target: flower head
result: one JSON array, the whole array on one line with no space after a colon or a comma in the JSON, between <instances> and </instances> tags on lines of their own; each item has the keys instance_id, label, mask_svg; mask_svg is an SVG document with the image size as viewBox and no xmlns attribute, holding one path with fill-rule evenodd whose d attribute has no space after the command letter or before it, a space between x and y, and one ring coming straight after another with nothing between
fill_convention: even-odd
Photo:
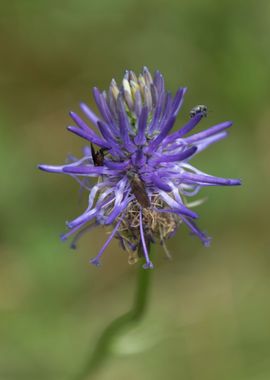
<instances>
[{"instance_id":1,"label":"flower head","mask_svg":"<svg viewBox=\"0 0 270 380\"><path fill-rule=\"evenodd\" d=\"M226 179L209 175L192 166L189 162L192 157L210 145L226 137L226 129L233 125L229 120L198 133L188 135L197 125L206 113L200 111L193 113L185 125L176 132L170 133L182 104L186 88L179 88L174 97L166 91L162 74L156 71L153 79L147 68L143 68L142 72L138 77L131 71L126 71L120 87L113 79L108 91L100 92L97 88L93 88L93 95L101 116L96 115L86 104L82 103L81 108L85 116L93 126L92 130L80 116L73 112L69 113L75 124L67 128L90 143L84 150L83 157L79 159L72 157L67 165L59 166L40 165L39 168L45 171L66 174L76 179L89 193L88 206L83 214L66 224L70 230L61 237L65 241L71 234L75 234L72 246L74 247L79 237L88 230L99 225L112 225L113 229L108 239L98 254L91 262L98 266L100 262L100 258L112 239L117 238L129 255L129 263L135 262L143 255L145 260L144 268L153 268L149 256L150 243L160 242L167 252L165 241L174 234L178 226L183 223L207 246L211 240L197 226L194 221L198 216L189 206L187 199L197 194L202 187L218 185L227 186L240 185L239 179ZM92 183L92 177L96 177L97 181Z\"/></svg>"}]
</instances>

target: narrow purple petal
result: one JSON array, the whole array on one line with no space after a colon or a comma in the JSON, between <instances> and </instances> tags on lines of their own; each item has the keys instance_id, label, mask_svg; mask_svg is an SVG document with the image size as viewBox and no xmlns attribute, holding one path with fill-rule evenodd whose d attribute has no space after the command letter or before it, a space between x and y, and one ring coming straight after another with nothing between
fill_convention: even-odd
<instances>
[{"instance_id":1,"label":"narrow purple petal","mask_svg":"<svg viewBox=\"0 0 270 380\"><path fill-rule=\"evenodd\" d=\"M143 75L145 79L145 81L148 87L150 88L150 86L153 82L153 80L151 74L149 70L145 65L143 68Z\"/></svg>"},{"instance_id":2,"label":"narrow purple petal","mask_svg":"<svg viewBox=\"0 0 270 380\"><path fill-rule=\"evenodd\" d=\"M160 130L162 130L164 125L166 124L167 120L172 114L171 110L172 108L172 94L170 93L166 93L165 96L164 105L163 114L160 125ZM177 115L172 115L175 116Z\"/></svg>"},{"instance_id":3,"label":"narrow purple petal","mask_svg":"<svg viewBox=\"0 0 270 380\"><path fill-rule=\"evenodd\" d=\"M84 130L80 128L73 126L68 126L67 129L71 132L93 143L99 146L99 147L111 149L111 145L107 142L103 140L99 137L96 134L87 132Z\"/></svg>"},{"instance_id":4,"label":"narrow purple petal","mask_svg":"<svg viewBox=\"0 0 270 380\"><path fill-rule=\"evenodd\" d=\"M181 203L180 203L175 200L169 195L165 192L163 191L159 191L159 193L164 201L165 201L170 208L169 211L170 209L175 210L179 210L179 212L195 219L198 218L198 215L194 212L190 210ZM159 212L163 212L159 209L158 210Z\"/></svg>"},{"instance_id":5,"label":"narrow purple petal","mask_svg":"<svg viewBox=\"0 0 270 380\"><path fill-rule=\"evenodd\" d=\"M184 217L182 217L182 219L187 226L189 227L192 232L193 233L198 236L204 245L205 247L209 247L211 242L211 238L207 236L201 231L199 229L194 222Z\"/></svg>"},{"instance_id":6,"label":"narrow purple petal","mask_svg":"<svg viewBox=\"0 0 270 380\"><path fill-rule=\"evenodd\" d=\"M76 233L72 240L70 244L70 248L75 249L77 248L77 243L80 238L86 233L89 232L95 228L99 225L98 223L94 223L86 226L81 229L81 230Z\"/></svg>"},{"instance_id":7,"label":"narrow purple petal","mask_svg":"<svg viewBox=\"0 0 270 380\"><path fill-rule=\"evenodd\" d=\"M110 169L123 170L127 169L130 164L130 162L129 161L121 162L108 161L110 160L106 161L104 161L104 165Z\"/></svg>"},{"instance_id":8,"label":"narrow purple petal","mask_svg":"<svg viewBox=\"0 0 270 380\"><path fill-rule=\"evenodd\" d=\"M134 109L137 116L138 117L139 117L142 111L143 104L141 95L140 90L137 90L135 93L135 102Z\"/></svg>"},{"instance_id":9,"label":"narrow purple petal","mask_svg":"<svg viewBox=\"0 0 270 380\"><path fill-rule=\"evenodd\" d=\"M107 102L109 109L115 121L116 120L117 120L116 103L116 101L111 90L109 90ZM119 131L117 127L115 125L114 132L119 135Z\"/></svg>"},{"instance_id":10,"label":"narrow purple petal","mask_svg":"<svg viewBox=\"0 0 270 380\"><path fill-rule=\"evenodd\" d=\"M132 160L132 164L136 167L142 167L146 162L146 156L144 154L142 149L137 149L134 153L131 158Z\"/></svg>"},{"instance_id":11,"label":"narrow purple petal","mask_svg":"<svg viewBox=\"0 0 270 380\"><path fill-rule=\"evenodd\" d=\"M129 109L133 111L134 109L133 99L129 88L128 90L125 86L127 84L128 88L129 86L130 85L125 82L127 81L124 81L125 85L124 84L122 89L123 93L123 96L126 102Z\"/></svg>"},{"instance_id":12,"label":"narrow purple petal","mask_svg":"<svg viewBox=\"0 0 270 380\"><path fill-rule=\"evenodd\" d=\"M77 226L71 229L66 233L64 233L60 235L60 239L63 241L65 241L75 232L81 229L82 227L82 225L77 225ZM85 227L86 228L92 228L96 226L96 224L92 224Z\"/></svg>"},{"instance_id":13,"label":"narrow purple petal","mask_svg":"<svg viewBox=\"0 0 270 380\"><path fill-rule=\"evenodd\" d=\"M89 166L91 165L85 166L87 165L83 166L82 165L78 166L67 166L63 167L63 172L66 173L71 173L79 175L92 175L97 176L105 174L116 174L117 172L111 170L105 167L97 166Z\"/></svg>"},{"instance_id":14,"label":"narrow purple petal","mask_svg":"<svg viewBox=\"0 0 270 380\"><path fill-rule=\"evenodd\" d=\"M106 215L106 219L104 223L105 224L111 224L116 218L124 209L129 201L128 200L129 192L126 192L126 195L125 193L126 187L128 180L126 176L124 176L114 187L114 192L115 196L114 203L112 210L109 215Z\"/></svg>"},{"instance_id":15,"label":"narrow purple petal","mask_svg":"<svg viewBox=\"0 0 270 380\"><path fill-rule=\"evenodd\" d=\"M115 135L118 136L119 134L119 129L117 125L117 123L115 123L115 119L114 115L111 111L108 105L106 98L106 94L105 90L102 96L101 94L101 100L102 104L107 116L107 121Z\"/></svg>"},{"instance_id":16,"label":"narrow purple petal","mask_svg":"<svg viewBox=\"0 0 270 380\"><path fill-rule=\"evenodd\" d=\"M91 133L95 134L94 131L92 131L90 127L74 112L73 111L69 112L69 114L70 116L77 125L88 133L93 134Z\"/></svg>"},{"instance_id":17,"label":"narrow purple petal","mask_svg":"<svg viewBox=\"0 0 270 380\"><path fill-rule=\"evenodd\" d=\"M150 87L149 87L145 85L143 89L144 97L146 106L147 106L150 111L152 108L152 97Z\"/></svg>"},{"instance_id":18,"label":"narrow purple petal","mask_svg":"<svg viewBox=\"0 0 270 380\"><path fill-rule=\"evenodd\" d=\"M63 170L64 166L58 166L50 165L41 164L37 166L39 167L38 168L43 171L54 173L63 173Z\"/></svg>"},{"instance_id":19,"label":"narrow purple petal","mask_svg":"<svg viewBox=\"0 0 270 380\"><path fill-rule=\"evenodd\" d=\"M98 121L97 123L100 131L105 140L110 144L113 149L119 153L121 153L121 149L120 149L118 144L115 139L115 137L112 132L113 132L107 124L102 121Z\"/></svg>"},{"instance_id":20,"label":"narrow purple petal","mask_svg":"<svg viewBox=\"0 0 270 380\"><path fill-rule=\"evenodd\" d=\"M166 145L173 142L177 139L181 138L189 132L194 128L195 128L202 118L203 116L202 114L198 114L194 116L196 117L191 118L187 124L182 128L176 132L170 135L164 140L163 145Z\"/></svg>"},{"instance_id":21,"label":"narrow purple petal","mask_svg":"<svg viewBox=\"0 0 270 380\"><path fill-rule=\"evenodd\" d=\"M138 124L138 133L136 137L134 139L135 144L138 145L144 145L146 141L145 130L146 130L148 114L148 108L145 106L144 106L141 113L139 117Z\"/></svg>"},{"instance_id":22,"label":"narrow purple petal","mask_svg":"<svg viewBox=\"0 0 270 380\"><path fill-rule=\"evenodd\" d=\"M153 107L156 107L158 100L158 93L157 89L153 83L151 83L150 88L152 100L152 103Z\"/></svg>"},{"instance_id":23,"label":"narrow purple petal","mask_svg":"<svg viewBox=\"0 0 270 380\"><path fill-rule=\"evenodd\" d=\"M102 94L99 91L96 87L94 88L93 89L93 95L96 103L99 109L99 110L105 121L105 122L109 124L115 136L119 135L118 127L115 123L115 121L112 112L111 112L106 100L105 95L106 97L106 93Z\"/></svg>"},{"instance_id":24,"label":"narrow purple petal","mask_svg":"<svg viewBox=\"0 0 270 380\"><path fill-rule=\"evenodd\" d=\"M156 86L158 93L160 93L164 92L165 88L165 85L163 75L158 71L156 71L154 77L154 85Z\"/></svg>"},{"instance_id":25,"label":"narrow purple petal","mask_svg":"<svg viewBox=\"0 0 270 380\"><path fill-rule=\"evenodd\" d=\"M140 210L140 227L141 241L143 248L145 258L146 262L143 267L145 269L153 269L154 266L153 265L149 258L149 256L145 240L143 228L142 211L141 207Z\"/></svg>"},{"instance_id":26,"label":"narrow purple petal","mask_svg":"<svg viewBox=\"0 0 270 380\"><path fill-rule=\"evenodd\" d=\"M162 114L163 104L164 106L165 93L161 93L163 94L160 94L158 100L154 113L152 120L150 123L148 128L149 134L152 134L155 130L157 127L157 126L159 123L160 118Z\"/></svg>"},{"instance_id":27,"label":"narrow purple petal","mask_svg":"<svg viewBox=\"0 0 270 380\"><path fill-rule=\"evenodd\" d=\"M92 187L89 191L88 202L88 206L87 210L90 210L92 207L97 193L101 188L106 186L106 182L100 182Z\"/></svg>"},{"instance_id":28,"label":"narrow purple petal","mask_svg":"<svg viewBox=\"0 0 270 380\"><path fill-rule=\"evenodd\" d=\"M82 227L83 225L96 217L98 210L95 208L84 213L75 219L71 221L66 223L69 229L79 226Z\"/></svg>"},{"instance_id":29,"label":"narrow purple petal","mask_svg":"<svg viewBox=\"0 0 270 380\"><path fill-rule=\"evenodd\" d=\"M113 119L111 113L105 100L103 96L100 92L97 87L94 87L93 90L93 95L98 108L105 121L110 124L113 123Z\"/></svg>"},{"instance_id":30,"label":"narrow purple petal","mask_svg":"<svg viewBox=\"0 0 270 380\"><path fill-rule=\"evenodd\" d=\"M114 198L111 198L109 199L99 203L96 208L90 209L88 208L83 214L71 221L66 223L69 228L71 228L75 227L79 225L82 226L89 221L98 216L98 212L99 212L101 208L108 206L109 204L113 202Z\"/></svg>"},{"instance_id":31,"label":"narrow purple petal","mask_svg":"<svg viewBox=\"0 0 270 380\"><path fill-rule=\"evenodd\" d=\"M210 137L203 140L197 144L196 145L198 149L197 148L196 154L197 154L205 149L209 146L215 143L228 136L228 133L225 131L215 135L214 135Z\"/></svg>"},{"instance_id":32,"label":"narrow purple petal","mask_svg":"<svg viewBox=\"0 0 270 380\"><path fill-rule=\"evenodd\" d=\"M185 141L188 143L193 143L197 141L202 140L211 136L217 134L230 127L231 127L232 123L233 122L228 121L226 122L224 122L210 128L202 132L200 132L191 136L186 138Z\"/></svg>"},{"instance_id":33,"label":"narrow purple petal","mask_svg":"<svg viewBox=\"0 0 270 380\"><path fill-rule=\"evenodd\" d=\"M163 127L162 130L155 140L150 143L149 144L148 148L148 152L152 152L156 150L156 149L164 139L171 129L172 129L175 122L176 117L175 116L171 116L167 121Z\"/></svg>"},{"instance_id":34,"label":"narrow purple petal","mask_svg":"<svg viewBox=\"0 0 270 380\"><path fill-rule=\"evenodd\" d=\"M194 146L192 147L191 147L182 152L176 154L168 155L164 155L156 159L154 157L153 162L153 163L172 162L179 161L183 161L189 158L196 153L198 147ZM152 163L152 160L151 161Z\"/></svg>"},{"instance_id":35,"label":"narrow purple petal","mask_svg":"<svg viewBox=\"0 0 270 380\"><path fill-rule=\"evenodd\" d=\"M115 220L125 208L127 203L123 202L118 205L114 206L114 207L110 214L106 219L104 224L107 225L108 225L112 224Z\"/></svg>"},{"instance_id":36,"label":"narrow purple petal","mask_svg":"<svg viewBox=\"0 0 270 380\"><path fill-rule=\"evenodd\" d=\"M107 218L105 222L106 225L113 223L114 221L118 216L121 212L123 212L129 202L128 198L128 194L122 202L115 205L113 210Z\"/></svg>"},{"instance_id":37,"label":"narrow purple petal","mask_svg":"<svg viewBox=\"0 0 270 380\"><path fill-rule=\"evenodd\" d=\"M171 110L172 114L178 114L179 111L183 103L184 96L185 92L186 94L187 88L179 88L176 94L172 104L172 108Z\"/></svg>"},{"instance_id":38,"label":"narrow purple petal","mask_svg":"<svg viewBox=\"0 0 270 380\"><path fill-rule=\"evenodd\" d=\"M181 174L181 179L185 181L183 182L188 182L202 184L222 185L225 186L234 186L241 185L241 181L238 179L229 179L212 176L184 172L185 173Z\"/></svg>"},{"instance_id":39,"label":"narrow purple petal","mask_svg":"<svg viewBox=\"0 0 270 380\"><path fill-rule=\"evenodd\" d=\"M170 186L163 181L159 176L160 175L152 174L151 177L151 179L156 186L160 189L165 191L166 192L171 192L172 190L171 186Z\"/></svg>"},{"instance_id":40,"label":"narrow purple petal","mask_svg":"<svg viewBox=\"0 0 270 380\"><path fill-rule=\"evenodd\" d=\"M73 157L76 161L68 164L59 166L49 165L42 165L44 164L38 165L38 168L44 171L58 173L63 173L63 169L69 167L75 167L80 165L85 162L89 162L89 157L86 156L79 160L76 159L78 158Z\"/></svg>"},{"instance_id":41,"label":"narrow purple petal","mask_svg":"<svg viewBox=\"0 0 270 380\"><path fill-rule=\"evenodd\" d=\"M91 121L93 125L97 126L97 123L99 119L97 115L84 103L80 103L80 107L89 120Z\"/></svg>"},{"instance_id":42,"label":"narrow purple petal","mask_svg":"<svg viewBox=\"0 0 270 380\"><path fill-rule=\"evenodd\" d=\"M109 237L101 249L96 257L90 260L90 261L93 265L98 266L100 265L100 259L106 249L110 243L117 231L122 221L120 218L113 230Z\"/></svg>"}]
</instances>

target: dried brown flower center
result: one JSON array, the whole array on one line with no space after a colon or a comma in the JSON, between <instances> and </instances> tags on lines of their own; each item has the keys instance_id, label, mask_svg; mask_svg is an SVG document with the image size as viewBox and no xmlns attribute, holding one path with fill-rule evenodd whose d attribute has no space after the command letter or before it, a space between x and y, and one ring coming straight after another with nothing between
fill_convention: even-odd
<instances>
[{"instance_id":1,"label":"dried brown flower center","mask_svg":"<svg viewBox=\"0 0 270 380\"><path fill-rule=\"evenodd\" d=\"M163 245L168 238L172 235L181 222L180 218L177 214L169 213L164 213L156 211L156 209L162 209L166 208L166 205L162 199L157 195L153 195L151 198L151 208L143 208L142 212L143 222L143 228L146 241L156 242L157 241ZM140 207L137 201L133 200L128 206L124 217L119 227L117 239L121 239L125 249L129 254L129 263L131 264L136 263L140 254L141 237L140 230Z\"/></svg>"}]
</instances>

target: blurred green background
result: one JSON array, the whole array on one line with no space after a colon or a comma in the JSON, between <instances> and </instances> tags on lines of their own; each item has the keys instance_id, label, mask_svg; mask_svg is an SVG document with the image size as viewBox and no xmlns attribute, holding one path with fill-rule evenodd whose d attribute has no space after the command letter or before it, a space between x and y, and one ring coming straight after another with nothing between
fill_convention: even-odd
<instances>
[{"instance_id":1,"label":"blurred green background","mask_svg":"<svg viewBox=\"0 0 270 380\"><path fill-rule=\"evenodd\" d=\"M103 329L111 320L129 308L134 293L137 267L128 265L126 256L114 241L104 256L102 268L97 269L88 264L105 240L105 232L101 229L84 237L75 252L57 238L64 229L64 221L78 216L86 206L86 197L80 204L77 184L71 178L40 172L35 168L38 163L61 164L68 153L80 154L84 142L64 129L69 123L68 110L79 111L78 103L82 100L94 106L90 90L95 85L106 90L112 77L120 80L126 68L139 72L144 64L152 71L159 69L165 76L167 88L174 91L180 86L188 86L184 107L177 123L178 128L187 120L189 111L195 104L207 104L211 112L202 123L203 128L228 119L235 120L229 138L213 146L196 158L196 166L214 175L243 178L242 188L209 188L202 191L209 201L198 208L201 228L214 237L211 248L205 249L197 239L191 238L183 225L168 245L173 257L171 262L165 259L161 248L157 248L148 311L141 325L117 342L112 360L108 361L96 376L99 380L119 379L144 380L148 379L223 380L268 380L270 376L270 303L269 173L270 151L269 147L270 29L270 1L196 0L114 0L40 1L14 0L1 2L0 27L1 58L0 63L0 153L2 165L0 195L1 212L0 301L0 380L70 380L83 366Z\"/></svg>"}]
</instances>

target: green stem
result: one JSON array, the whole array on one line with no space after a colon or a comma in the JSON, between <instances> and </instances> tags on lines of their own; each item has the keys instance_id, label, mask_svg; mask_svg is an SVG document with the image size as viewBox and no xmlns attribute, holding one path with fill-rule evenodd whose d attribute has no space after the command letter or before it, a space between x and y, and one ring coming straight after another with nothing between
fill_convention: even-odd
<instances>
[{"instance_id":1,"label":"green stem","mask_svg":"<svg viewBox=\"0 0 270 380\"><path fill-rule=\"evenodd\" d=\"M150 275L151 269L145 270L139 267L138 272L138 282L133 304L131 310L112 321L105 329L101 335L91 356L84 370L77 376L75 380L83 380L88 378L101 367L102 363L106 361L110 355L110 350L111 344L115 337L125 329L139 322L145 313L149 293Z\"/></svg>"}]
</instances>

